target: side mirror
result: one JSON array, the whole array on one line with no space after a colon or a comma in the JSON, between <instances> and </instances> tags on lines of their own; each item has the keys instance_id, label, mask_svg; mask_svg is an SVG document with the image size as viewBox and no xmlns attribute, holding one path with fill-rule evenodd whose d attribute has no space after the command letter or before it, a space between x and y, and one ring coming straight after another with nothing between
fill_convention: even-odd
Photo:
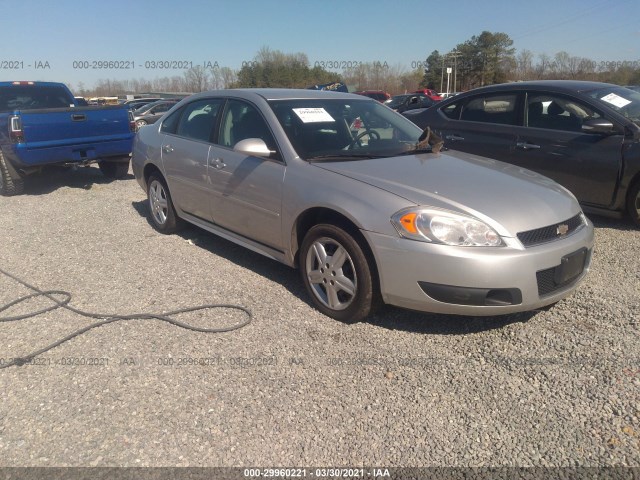
<instances>
[{"instance_id":1,"label":"side mirror","mask_svg":"<svg viewBox=\"0 0 640 480\"><path fill-rule=\"evenodd\" d=\"M583 121L582 130L584 133L603 134L607 135L615 132L613 123L603 118L591 118Z\"/></svg>"},{"instance_id":2,"label":"side mirror","mask_svg":"<svg viewBox=\"0 0 640 480\"><path fill-rule=\"evenodd\" d=\"M276 152L274 151L270 151L263 139L258 138L247 138L236 143L233 148L234 151L240 153L251 156L264 157L269 157Z\"/></svg>"}]
</instances>

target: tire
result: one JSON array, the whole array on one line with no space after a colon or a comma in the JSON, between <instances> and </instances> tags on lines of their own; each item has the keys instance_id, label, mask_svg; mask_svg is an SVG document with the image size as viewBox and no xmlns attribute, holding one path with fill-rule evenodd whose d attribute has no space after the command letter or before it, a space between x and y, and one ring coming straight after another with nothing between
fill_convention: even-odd
<instances>
[{"instance_id":1,"label":"tire","mask_svg":"<svg viewBox=\"0 0 640 480\"><path fill-rule=\"evenodd\" d=\"M143 120L144 119L140 119L135 122L136 126L136 129L138 129L142 127L147 125L147 121Z\"/></svg>"},{"instance_id":2,"label":"tire","mask_svg":"<svg viewBox=\"0 0 640 480\"><path fill-rule=\"evenodd\" d=\"M381 302L376 276L360 244L347 232L336 226L328 224L319 224L310 229L303 240L299 256L299 266L303 282L316 308L327 316L346 323L359 322L372 314Z\"/></svg>"},{"instance_id":3,"label":"tire","mask_svg":"<svg viewBox=\"0 0 640 480\"><path fill-rule=\"evenodd\" d=\"M24 189L24 183L23 179L18 172L16 172L12 165L5 159L1 151L0 152L0 195L5 196L13 196L22 194Z\"/></svg>"},{"instance_id":4,"label":"tire","mask_svg":"<svg viewBox=\"0 0 640 480\"><path fill-rule=\"evenodd\" d=\"M629 191L627 199L627 212L635 226L640 227L640 179L633 184L633 185Z\"/></svg>"},{"instance_id":5,"label":"tire","mask_svg":"<svg viewBox=\"0 0 640 480\"><path fill-rule=\"evenodd\" d=\"M168 188L163 178L156 174L152 174L147 181L147 191L150 215L150 220L155 229L161 233L166 234L170 234L174 233L182 228L183 222L176 214Z\"/></svg>"},{"instance_id":6,"label":"tire","mask_svg":"<svg viewBox=\"0 0 640 480\"><path fill-rule=\"evenodd\" d=\"M121 179L125 177L128 173L129 169L129 161L124 162L108 161L104 160L99 162L99 168L105 177L112 179Z\"/></svg>"}]
</instances>

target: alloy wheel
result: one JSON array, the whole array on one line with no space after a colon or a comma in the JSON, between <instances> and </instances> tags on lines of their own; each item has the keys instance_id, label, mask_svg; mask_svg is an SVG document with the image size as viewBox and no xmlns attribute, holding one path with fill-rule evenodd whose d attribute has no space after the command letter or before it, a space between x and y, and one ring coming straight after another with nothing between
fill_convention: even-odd
<instances>
[{"instance_id":1,"label":"alloy wheel","mask_svg":"<svg viewBox=\"0 0 640 480\"><path fill-rule=\"evenodd\" d=\"M336 240L327 237L323 237L316 240L308 250L305 263L307 276L313 293L324 306L333 310L345 310L353 301L357 292L357 276L353 261L346 249Z\"/></svg>"},{"instance_id":2,"label":"alloy wheel","mask_svg":"<svg viewBox=\"0 0 640 480\"><path fill-rule=\"evenodd\" d=\"M163 184L157 180L153 180L149 187L149 199L151 211L154 219L159 225L164 225L167 220L168 210L169 207L168 203L167 194Z\"/></svg>"}]
</instances>

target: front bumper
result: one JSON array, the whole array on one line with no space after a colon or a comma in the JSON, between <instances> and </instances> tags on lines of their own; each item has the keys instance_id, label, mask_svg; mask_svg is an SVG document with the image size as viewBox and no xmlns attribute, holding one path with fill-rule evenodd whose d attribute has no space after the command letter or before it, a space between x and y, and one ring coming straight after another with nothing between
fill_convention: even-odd
<instances>
[{"instance_id":1,"label":"front bumper","mask_svg":"<svg viewBox=\"0 0 640 480\"><path fill-rule=\"evenodd\" d=\"M507 247L456 247L415 241L371 232L363 231L374 253L380 278L382 296L385 303L415 310L437 313L479 316L489 316L534 310L554 303L570 295L584 279L589 270L594 240L593 225L588 220L586 225L568 237L526 249L512 238ZM586 249L584 269L578 276L552 289L540 287L550 271L561 264L564 258L582 249ZM482 295L488 295L489 300L482 302Z\"/></svg>"}]
</instances>

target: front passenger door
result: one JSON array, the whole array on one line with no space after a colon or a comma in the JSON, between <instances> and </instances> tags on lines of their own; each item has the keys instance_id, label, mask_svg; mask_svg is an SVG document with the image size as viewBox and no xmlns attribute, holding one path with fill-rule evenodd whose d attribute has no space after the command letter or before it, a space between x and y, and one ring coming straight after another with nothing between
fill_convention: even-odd
<instances>
[{"instance_id":1,"label":"front passenger door","mask_svg":"<svg viewBox=\"0 0 640 480\"><path fill-rule=\"evenodd\" d=\"M589 133L582 131L583 120L602 118L603 114L584 102L569 95L549 94L538 92L529 92L527 96L526 109L527 127L519 128L516 143L516 151L511 162L549 177L570 190L580 202L606 207L612 203L620 167L624 137L622 131L608 135Z\"/></svg>"},{"instance_id":2,"label":"front passenger door","mask_svg":"<svg viewBox=\"0 0 640 480\"><path fill-rule=\"evenodd\" d=\"M282 251L283 245L281 226L282 190L286 166L275 154L270 158L250 156L234 151L233 147L240 141L249 138L262 138L270 149L276 152L277 146L271 131L259 110L253 105L242 100L228 99L221 120L217 144L213 146L210 153L209 168L210 181L215 194L212 198L210 208L214 222L226 229L278 250Z\"/></svg>"}]
</instances>

